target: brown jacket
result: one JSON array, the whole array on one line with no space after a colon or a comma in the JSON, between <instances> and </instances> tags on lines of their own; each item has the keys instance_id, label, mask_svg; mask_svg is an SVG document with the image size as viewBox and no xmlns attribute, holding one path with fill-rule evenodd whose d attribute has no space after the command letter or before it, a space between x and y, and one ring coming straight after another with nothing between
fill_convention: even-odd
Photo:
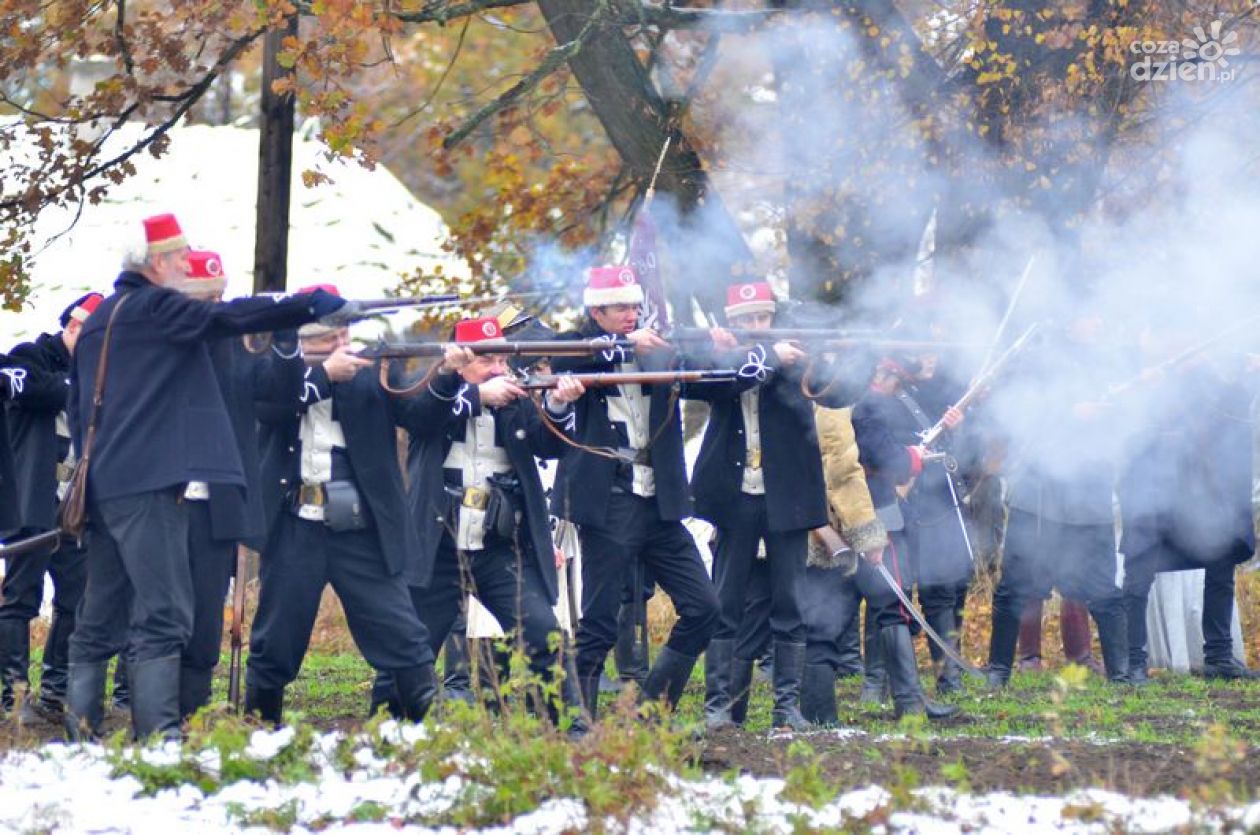
<instances>
[{"instance_id":1,"label":"brown jacket","mask_svg":"<svg viewBox=\"0 0 1260 835\"><path fill-rule=\"evenodd\" d=\"M852 408L834 409L815 407L814 415L822 457L829 511L830 523L854 551L861 553L883 547L887 544L887 533L876 516L862 466L851 420ZM810 550L810 564L825 568L825 554L820 560L815 548Z\"/></svg>"}]
</instances>

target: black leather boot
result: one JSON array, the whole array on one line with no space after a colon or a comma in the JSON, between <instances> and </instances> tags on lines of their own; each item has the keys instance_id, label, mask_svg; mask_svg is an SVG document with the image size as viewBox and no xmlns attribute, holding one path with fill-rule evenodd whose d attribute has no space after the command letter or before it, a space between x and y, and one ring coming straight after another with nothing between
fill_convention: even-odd
<instances>
[{"instance_id":1,"label":"black leather boot","mask_svg":"<svg viewBox=\"0 0 1260 835\"><path fill-rule=\"evenodd\" d=\"M278 727L283 723L284 693L284 688L262 688L247 683L244 709L245 715L255 715L263 721Z\"/></svg>"},{"instance_id":2,"label":"black leather boot","mask_svg":"<svg viewBox=\"0 0 1260 835\"><path fill-rule=\"evenodd\" d=\"M880 644L892 692L895 714L898 719L907 714L924 714L931 720L947 719L960 713L958 707L931 702L923 692L918 675L912 637L907 626L900 624L880 629Z\"/></svg>"},{"instance_id":3,"label":"black leather boot","mask_svg":"<svg viewBox=\"0 0 1260 835\"><path fill-rule=\"evenodd\" d=\"M617 637L613 651L615 664L620 682L635 682L642 688L648 672L649 660L646 656L642 644L637 640L635 619L636 605L642 605L636 602L623 604L618 612Z\"/></svg>"},{"instance_id":4,"label":"black leather boot","mask_svg":"<svg viewBox=\"0 0 1260 835\"><path fill-rule=\"evenodd\" d=\"M777 641L774 644L774 664L773 681L774 701L771 724L773 728L789 728L795 731L812 730L812 726L801 713L800 706L801 682L805 663L805 643Z\"/></svg>"},{"instance_id":5,"label":"black leather boot","mask_svg":"<svg viewBox=\"0 0 1260 835\"><path fill-rule=\"evenodd\" d=\"M421 723L427 714L437 694L437 686L435 670L432 662L414 667L391 670L403 720Z\"/></svg>"},{"instance_id":6,"label":"black leather boot","mask_svg":"<svg viewBox=\"0 0 1260 835\"><path fill-rule=\"evenodd\" d=\"M1090 611L1097 626L1104 669L1108 680L1114 683L1130 683L1128 636L1125 611L1122 603L1119 599L1090 606Z\"/></svg>"},{"instance_id":7,"label":"black leather boot","mask_svg":"<svg viewBox=\"0 0 1260 835\"><path fill-rule=\"evenodd\" d=\"M746 719L749 701L753 684L753 678L756 661L733 657L731 662L728 694L730 698L730 714L732 722L737 726L742 726Z\"/></svg>"},{"instance_id":8,"label":"black leather boot","mask_svg":"<svg viewBox=\"0 0 1260 835\"><path fill-rule=\"evenodd\" d=\"M602 669L602 664L587 671L578 673L576 681L581 699L589 722L593 723L597 719L599 695L601 691L600 685Z\"/></svg>"},{"instance_id":9,"label":"black leather boot","mask_svg":"<svg viewBox=\"0 0 1260 835\"><path fill-rule=\"evenodd\" d=\"M209 705L212 691L213 669L197 669L186 667L181 667L179 675L179 712L181 721L190 718L199 710Z\"/></svg>"},{"instance_id":10,"label":"black leather boot","mask_svg":"<svg viewBox=\"0 0 1260 835\"><path fill-rule=\"evenodd\" d=\"M392 673L388 671L377 671L370 694L368 718L376 716L378 712L384 709L387 715L395 719L403 718L402 710Z\"/></svg>"},{"instance_id":11,"label":"black leather boot","mask_svg":"<svg viewBox=\"0 0 1260 835\"><path fill-rule=\"evenodd\" d=\"M643 684L642 697L644 701L652 701L663 700L671 711L677 706L697 659L677 652L666 646L661 649L656 661L648 672Z\"/></svg>"},{"instance_id":12,"label":"black leather boot","mask_svg":"<svg viewBox=\"0 0 1260 835\"><path fill-rule=\"evenodd\" d=\"M181 739L180 715L181 667L179 654L161 658L140 660L129 663L128 674L131 687L131 707L134 735L137 740L144 741L155 735L165 740L177 740Z\"/></svg>"},{"instance_id":13,"label":"black leather boot","mask_svg":"<svg viewBox=\"0 0 1260 835\"><path fill-rule=\"evenodd\" d=\"M706 727L710 730L732 727L730 688L731 666L735 642L731 639L712 639L705 651L705 681L706 689L704 706Z\"/></svg>"},{"instance_id":14,"label":"black leather boot","mask_svg":"<svg viewBox=\"0 0 1260 835\"><path fill-rule=\"evenodd\" d=\"M0 620L0 684L2 691L0 695L4 710L19 713L24 709L29 710L29 624L21 620Z\"/></svg>"},{"instance_id":15,"label":"black leather boot","mask_svg":"<svg viewBox=\"0 0 1260 835\"><path fill-rule=\"evenodd\" d=\"M838 719L836 693L837 672L830 664L808 664L804 666L800 692L800 710L805 719L816 726L833 727L839 724Z\"/></svg>"},{"instance_id":16,"label":"black leather boot","mask_svg":"<svg viewBox=\"0 0 1260 835\"><path fill-rule=\"evenodd\" d=\"M992 626L987 677L990 688L1000 689L1006 686L1011 677L1015 654L1019 636L1020 622L1020 612L1009 611L1005 608L995 605L992 616Z\"/></svg>"},{"instance_id":17,"label":"black leather boot","mask_svg":"<svg viewBox=\"0 0 1260 835\"><path fill-rule=\"evenodd\" d=\"M66 708L64 719L67 742L87 742L96 740L104 717L104 701L108 662L72 663L68 665Z\"/></svg>"},{"instance_id":18,"label":"black leather boot","mask_svg":"<svg viewBox=\"0 0 1260 835\"><path fill-rule=\"evenodd\" d=\"M863 682L859 695L859 702L866 704L881 704L888 699L889 685L878 638L879 630L869 616L864 623L864 675Z\"/></svg>"},{"instance_id":19,"label":"black leather boot","mask_svg":"<svg viewBox=\"0 0 1260 835\"><path fill-rule=\"evenodd\" d=\"M961 669L942 649L929 639L930 651L937 671L936 690L938 697L961 691L963 687ZM933 613L929 619L929 624L946 643L956 652L960 651L959 632L953 609L945 609Z\"/></svg>"},{"instance_id":20,"label":"black leather boot","mask_svg":"<svg viewBox=\"0 0 1260 835\"><path fill-rule=\"evenodd\" d=\"M1123 596L1125 612L1125 623L1128 639L1128 671L1130 682L1136 686L1143 686L1150 683L1148 668L1146 616L1148 598L1146 594L1127 593Z\"/></svg>"},{"instance_id":21,"label":"black leather boot","mask_svg":"<svg viewBox=\"0 0 1260 835\"><path fill-rule=\"evenodd\" d=\"M861 618L855 615L848 626L842 633L837 642L839 656L838 663L834 671L837 678L865 675L865 670L862 658Z\"/></svg>"},{"instance_id":22,"label":"black leather boot","mask_svg":"<svg viewBox=\"0 0 1260 835\"><path fill-rule=\"evenodd\" d=\"M468 641L465 628L451 631L443 645L443 669L442 700L461 701L470 704L474 702L474 697L471 679L471 666Z\"/></svg>"}]
</instances>

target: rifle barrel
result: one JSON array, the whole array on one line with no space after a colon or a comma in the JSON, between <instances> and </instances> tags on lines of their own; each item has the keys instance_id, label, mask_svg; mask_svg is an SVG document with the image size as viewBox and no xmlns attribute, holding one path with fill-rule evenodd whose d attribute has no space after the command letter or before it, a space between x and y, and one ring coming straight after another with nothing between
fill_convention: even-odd
<instances>
[{"instance_id":1,"label":"rifle barrel","mask_svg":"<svg viewBox=\"0 0 1260 835\"><path fill-rule=\"evenodd\" d=\"M431 357L442 357L448 347L463 347L478 355L543 356L592 356L608 351L631 351L634 345L628 340L619 339L615 340L551 340L461 343L438 342L388 343L366 347L353 353L365 359L391 359ZM305 354L307 360L321 361L331 355L325 351Z\"/></svg>"},{"instance_id":2,"label":"rifle barrel","mask_svg":"<svg viewBox=\"0 0 1260 835\"><path fill-rule=\"evenodd\" d=\"M833 348L865 346L887 350L926 351L959 348L978 347L977 343L961 341L926 340L907 340L886 337L875 331L849 331L837 329L784 328L754 329L729 328L725 329L741 341L796 341L817 344ZM710 330L698 328L677 328L667 337L678 342L705 341L711 339Z\"/></svg>"},{"instance_id":3,"label":"rifle barrel","mask_svg":"<svg viewBox=\"0 0 1260 835\"><path fill-rule=\"evenodd\" d=\"M604 372L533 376L520 381L518 385L527 390L541 390L554 388L566 377L576 379L587 387L604 387L627 384L638 384L642 385L657 384L719 382L734 380L738 374L735 370L712 370L651 372Z\"/></svg>"},{"instance_id":4,"label":"rifle barrel","mask_svg":"<svg viewBox=\"0 0 1260 835\"><path fill-rule=\"evenodd\" d=\"M55 529L17 540L13 541L0 546L0 558L6 559L19 556L38 551L50 546L55 550L62 537L61 529Z\"/></svg>"}]
</instances>

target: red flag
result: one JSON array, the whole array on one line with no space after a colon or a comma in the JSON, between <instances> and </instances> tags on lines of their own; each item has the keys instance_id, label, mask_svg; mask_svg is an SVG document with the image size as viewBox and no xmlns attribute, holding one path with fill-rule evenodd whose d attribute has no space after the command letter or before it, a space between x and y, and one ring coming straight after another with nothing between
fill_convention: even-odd
<instances>
[{"instance_id":1,"label":"red flag","mask_svg":"<svg viewBox=\"0 0 1260 835\"><path fill-rule=\"evenodd\" d=\"M634 222L628 247L628 261L644 291L644 300L640 308L639 327L650 327L663 332L669 330L669 319L664 289L659 270L656 247L656 228L646 205L640 207Z\"/></svg>"}]
</instances>

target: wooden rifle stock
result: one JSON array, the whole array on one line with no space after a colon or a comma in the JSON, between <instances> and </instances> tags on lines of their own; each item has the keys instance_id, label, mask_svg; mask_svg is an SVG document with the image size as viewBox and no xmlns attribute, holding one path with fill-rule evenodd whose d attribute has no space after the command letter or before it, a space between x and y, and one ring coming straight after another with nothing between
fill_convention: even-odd
<instances>
[{"instance_id":1,"label":"wooden rifle stock","mask_svg":"<svg viewBox=\"0 0 1260 835\"><path fill-rule=\"evenodd\" d=\"M235 712L242 713L243 705L241 682L241 674L243 643L243 623L245 607L245 591L248 562L248 550L243 546L238 546L235 578L233 583L232 610L230 629L230 658L228 691L229 703Z\"/></svg>"},{"instance_id":2,"label":"wooden rifle stock","mask_svg":"<svg viewBox=\"0 0 1260 835\"><path fill-rule=\"evenodd\" d=\"M698 370L693 371L573 373L569 374L528 376L518 382L519 386L527 390L542 390L555 388L561 379L570 378L578 380L586 387L603 387L634 384L646 385L657 384L724 382L732 381L738 376L735 370Z\"/></svg>"}]
</instances>

